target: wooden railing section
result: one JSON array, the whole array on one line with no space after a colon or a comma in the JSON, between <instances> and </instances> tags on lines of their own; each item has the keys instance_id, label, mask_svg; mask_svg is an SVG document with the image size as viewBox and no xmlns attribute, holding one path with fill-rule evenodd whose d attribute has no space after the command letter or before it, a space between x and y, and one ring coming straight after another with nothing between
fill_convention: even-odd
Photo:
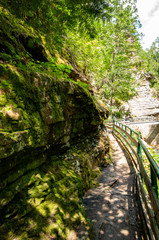
<instances>
[{"instance_id":1,"label":"wooden railing section","mask_svg":"<svg viewBox=\"0 0 159 240\"><path fill-rule=\"evenodd\" d=\"M137 187L140 205L140 208L146 234L144 239L159 240L159 198L158 194L159 174L159 168L157 164L146 147L143 140L141 139L140 135L129 127L117 121L113 121L113 123L106 123L107 128L112 126L113 134L120 143L126 150L133 164L136 173ZM144 164L145 160L148 163L145 168Z\"/></svg>"}]
</instances>

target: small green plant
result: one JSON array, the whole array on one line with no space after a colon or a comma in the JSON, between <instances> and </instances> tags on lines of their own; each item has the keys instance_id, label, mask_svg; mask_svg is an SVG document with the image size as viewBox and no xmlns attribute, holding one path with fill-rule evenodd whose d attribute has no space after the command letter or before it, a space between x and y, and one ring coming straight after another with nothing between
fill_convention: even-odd
<instances>
[{"instance_id":1,"label":"small green plant","mask_svg":"<svg viewBox=\"0 0 159 240\"><path fill-rule=\"evenodd\" d=\"M57 59L47 62L34 61L33 59L28 62L28 63L24 65L22 62L18 62L18 64L15 60L14 62L17 67L27 71L33 72L37 72L43 74L55 76L57 78L65 79L69 79L69 77L68 75L71 71L71 66L63 64L57 64L55 60ZM15 59L18 60L19 60L19 58Z\"/></svg>"}]
</instances>

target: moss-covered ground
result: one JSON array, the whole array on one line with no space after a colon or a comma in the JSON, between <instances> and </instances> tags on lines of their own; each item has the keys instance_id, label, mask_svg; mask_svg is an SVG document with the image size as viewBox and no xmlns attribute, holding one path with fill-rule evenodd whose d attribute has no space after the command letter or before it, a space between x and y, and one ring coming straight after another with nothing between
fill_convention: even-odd
<instances>
[{"instance_id":1,"label":"moss-covered ground","mask_svg":"<svg viewBox=\"0 0 159 240\"><path fill-rule=\"evenodd\" d=\"M100 173L100 169L96 167L97 161L99 161L103 166L109 164L109 160L105 155L108 150L102 146L102 144L108 147L107 138L100 137L87 139L83 142L76 145L63 154L50 156L46 162L32 171L27 172L14 183L10 184L2 193L1 198L1 203L3 207L1 210L1 216L3 216L0 221L0 231L1 239L7 240L11 240L15 239L19 240L36 239L68 239L71 234L76 232L76 228L82 223L89 231L89 222L85 215L85 212L82 203L82 199L84 194L88 189L96 184L95 180Z\"/></svg>"}]
</instances>

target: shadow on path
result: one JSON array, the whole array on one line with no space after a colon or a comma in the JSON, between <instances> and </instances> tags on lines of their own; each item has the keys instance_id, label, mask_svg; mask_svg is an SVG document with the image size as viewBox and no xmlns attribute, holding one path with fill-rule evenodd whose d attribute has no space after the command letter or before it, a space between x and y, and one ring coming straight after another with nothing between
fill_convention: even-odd
<instances>
[{"instance_id":1,"label":"shadow on path","mask_svg":"<svg viewBox=\"0 0 159 240\"><path fill-rule=\"evenodd\" d=\"M84 198L83 203L85 207L87 216L90 220L92 228L90 238L92 240L107 240L111 239L116 240L131 240L135 239L138 240L143 239L142 234L141 225L139 220L138 207L136 197L136 185L135 176L132 169L121 148L117 142L111 134L109 135L111 143L113 154L113 161L111 165L104 169L98 183L97 187L88 191ZM84 230L79 232L78 236L81 240L84 236L88 236L88 232Z\"/></svg>"}]
</instances>

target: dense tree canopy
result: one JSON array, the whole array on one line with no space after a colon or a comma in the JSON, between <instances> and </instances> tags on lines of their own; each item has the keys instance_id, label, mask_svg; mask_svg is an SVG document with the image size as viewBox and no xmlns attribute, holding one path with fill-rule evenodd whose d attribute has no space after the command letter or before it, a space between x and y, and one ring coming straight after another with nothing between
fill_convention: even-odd
<instances>
[{"instance_id":1,"label":"dense tree canopy","mask_svg":"<svg viewBox=\"0 0 159 240\"><path fill-rule=\"evenodd\" d=\"M66 28L76 25L79 20L81 25L85 24L85 27L91 28L90 23L91 19L99 16L104 18L108 18L107 10L109 7L108 3L102 0L78 0L74 1L70 0L55 0L57 1L51 0L14 0L16 1L10 0L6 0L1 3L3 7L7 8L12 13L18 17L23 19L33 26L38 30L41 30L43 33L50 34L54 33L58 31L58 33L63 33Z\"/></svg>"},{"instance_id":2,"label":"dense tree canopy","mask_svg":"<svg viewBox=\"0 0 159 240\"><path fill-rule=\"evenodd\" d=\"M143 60L144 59L145 59L144 62L145 70L147 74L147 78L150 80L151 86L155 88L157 91L157 95L159 95L158 92L159 94L159 37L157 37L155 41L152 44L149 50L148 48L146 52L144 52Z\"/></svg>"},{"instance_id":3,"label":"dense tree canopy","mask_svg":"<svg viewBox=\"0 0 159 240\"><path fill-rule=\"evenodd\" d=\"M123 100L125 101L132 97L135 92L134 89L134 83L133 74L136 70L136 59L137 53L140 48L138 40L139 36L136 27L138 24L138 20L134 1L117 1L115 0L110 2L111 8L111 12L109 12L112 18L108 20L101 18L103 19L95 19L91 22L95 29L95 35L92 39L87 30L81 34L77 26L72 32L72 28L68 33L67 44L69 47L76 60L82 68L90 74L95 81L99 90L102 86L105 90L104 94L106 98L111 100L112 104L112 98L116 98L118 100Z\"/></svg>"},{"instance_id":4,"label":"dense tree canopy","mask_svg":"<svg viewBox=\"0 0 159 240\"><path fill-rule=\"evenodd\" d=\"M73 62L89 77L91 83L94 82L96 88L106 99L110 100L110 104L118 103L129 100L135 93L135 73L141 68L153 75L152 85L158 86L159 70L159 63L158 38L153 44L151 48L147 51L143 51L139 43L139 35L137 29L140 25L138 18L136 6L136 0L59 0L31 0L7 0L1 2L1 6L29 26L35 29L36 33L39 38L44 40L51 53L57 51L64 58L71 58L72 62L69 61L73 68ZM49 61L54 67L54 71L58 74L64 70L64 65L60 70L56 63L55 65L56 58ZM18 65L22 66L23 62ZM59 69L56 72L55 68ZM33 66L32 62L30 65Z\"/></svg>"}]
</instances>

